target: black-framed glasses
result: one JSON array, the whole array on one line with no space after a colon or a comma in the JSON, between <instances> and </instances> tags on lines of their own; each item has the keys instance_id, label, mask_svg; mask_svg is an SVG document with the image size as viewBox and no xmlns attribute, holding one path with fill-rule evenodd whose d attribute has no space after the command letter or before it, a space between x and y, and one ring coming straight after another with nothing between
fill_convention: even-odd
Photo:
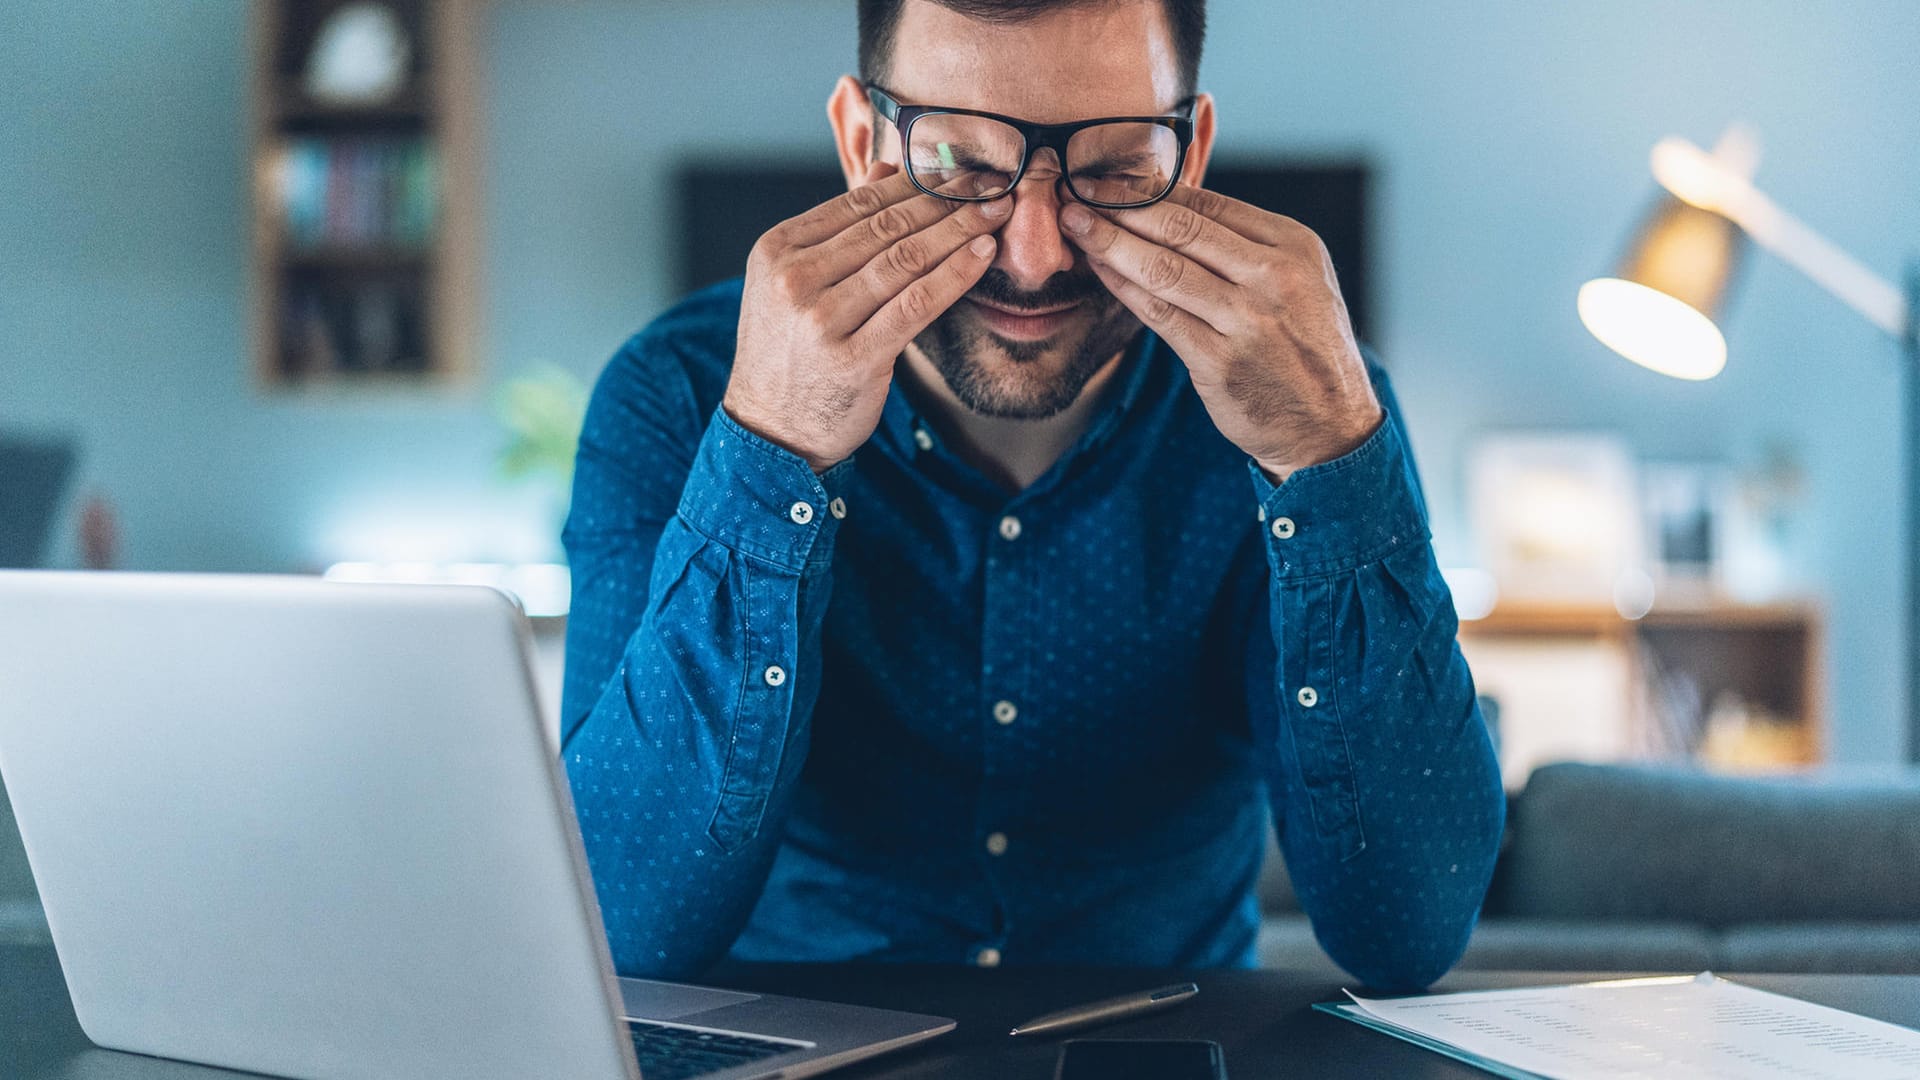
<instances>
[{"instance_id":1,"label":"black-framed glasses","mask_svg":"<svg viewBox=\"0 0 1920 1080\"><path fill-rule=\"evenodd\" d=\"M983 111L903 104L871 82L864 86L874 110L900 130L905 168L916 188L931 195L956 201L983 202L1007 196L1021 180L1037 148L1052 147L1061 164L1063 180L1074 198L1089 205L1109 209L1140 208L1165 198L1179 178L1192 137L1194 97L1182 100L1169 115L1100 118L1050 126Z\"/></svg>"}]
</instances>

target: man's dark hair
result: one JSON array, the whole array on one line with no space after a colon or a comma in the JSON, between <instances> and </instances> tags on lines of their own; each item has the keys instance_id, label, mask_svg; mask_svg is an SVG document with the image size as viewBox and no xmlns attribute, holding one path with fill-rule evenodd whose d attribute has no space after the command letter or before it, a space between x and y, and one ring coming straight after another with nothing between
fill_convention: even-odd
<instances>
[{"instance_id":1,"label":"man's dark hair","mask_svg":"<svg viewBox=\"0 0 1920 1080\"><path fill-rule=\"evenodd\" d=\"M904 0L858 0L858 63L861 80L884 83L892 56L893 39ZM1166 11L1179 70L1182 97L1195 93L1205 33L1205 0L1160 0ZM1057 8L1090 6L1107 0L930 0L963 15L989 22L1018 23Z\"/></svg>"}]
</instances>

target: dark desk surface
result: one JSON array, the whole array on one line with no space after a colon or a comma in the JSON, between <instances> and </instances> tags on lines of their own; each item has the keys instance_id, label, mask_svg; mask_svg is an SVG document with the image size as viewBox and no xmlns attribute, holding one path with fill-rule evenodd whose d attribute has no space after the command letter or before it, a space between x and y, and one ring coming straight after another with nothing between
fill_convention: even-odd
<instances>
[{"instance_id":1,"label":"dark desk surface","mask_svg":"<svg viewBox=\"0 0 1920 1080\"><path fill-rule=\"evenodd\" d=\"M709 981L718 985L938 1014L957 1018L957 1030L930 1043L833 1074L846 1080L920 1080L991 1077L1000 1080L1050 1080L1057 1044L1012 1039L1005 1034L1014 1023L1068 1004L1191 978L1203 988L1195 1002L1167 1014L1087 1032L1085 1037L1213 1039L1223 1044L1233 1080L1295 1076L1397 1078L1481 1077L1486 1074L1406 1043L1310 1009L1311 1003L1339 999L1341 987L1320 977L1276 970L1185 973L1131 970L998 969L800 965L725 967ZM0 1076L12 1080L190 1080L239 1074L92 1048L78 1028L52 948L0 947ZM1737 977L1748 984L1910 1026L1920 1027L1920 976L1753 975ZM1595 976L1572 973L1475 973L1453 975L1438 988L1457 990L1577 981Z\"/></svg>"}]
</instances>

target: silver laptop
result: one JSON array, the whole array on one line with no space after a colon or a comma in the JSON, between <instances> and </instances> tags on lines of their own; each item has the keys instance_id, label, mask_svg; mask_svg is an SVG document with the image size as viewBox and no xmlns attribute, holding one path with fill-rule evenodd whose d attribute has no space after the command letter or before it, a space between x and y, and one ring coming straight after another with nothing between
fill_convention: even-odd
<instances>
[{"instance_id":1,"label":"silver laptop","mask_svg":"<svg viewBox=\"0 0 1920 1080\"><path fill-rule=\"evenodd\" d=\"M508 596L482 587L358 585L295 578L0 571L0 763L80 1025L98 1046L290 1077L624 1080L803 1078L952 1030L950 1019L615 977L564 779L537 704L526 621Z\"/></svg>"}]
</instances>

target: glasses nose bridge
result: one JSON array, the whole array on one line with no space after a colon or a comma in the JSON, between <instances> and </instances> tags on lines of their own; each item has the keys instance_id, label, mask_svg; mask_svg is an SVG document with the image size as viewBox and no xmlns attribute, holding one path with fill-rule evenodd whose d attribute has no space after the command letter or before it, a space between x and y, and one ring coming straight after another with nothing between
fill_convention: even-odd
<instances>
[{"instance_id":1,"label":"glasses nose bridge","mask_svg":"<svg viewBox=\"0 0 1920 1080\"><path fill-rule=\"evenodd\" d=\"M1031 166L1042 149L1049 149L1053 151L1055 165L1064 176L1067 168L1066 159L1067 144L1073 132L1063 128L1033 126L1021 132L1026 148L1021 171L1023 175Z\"/></svg>"}]
</instances>

